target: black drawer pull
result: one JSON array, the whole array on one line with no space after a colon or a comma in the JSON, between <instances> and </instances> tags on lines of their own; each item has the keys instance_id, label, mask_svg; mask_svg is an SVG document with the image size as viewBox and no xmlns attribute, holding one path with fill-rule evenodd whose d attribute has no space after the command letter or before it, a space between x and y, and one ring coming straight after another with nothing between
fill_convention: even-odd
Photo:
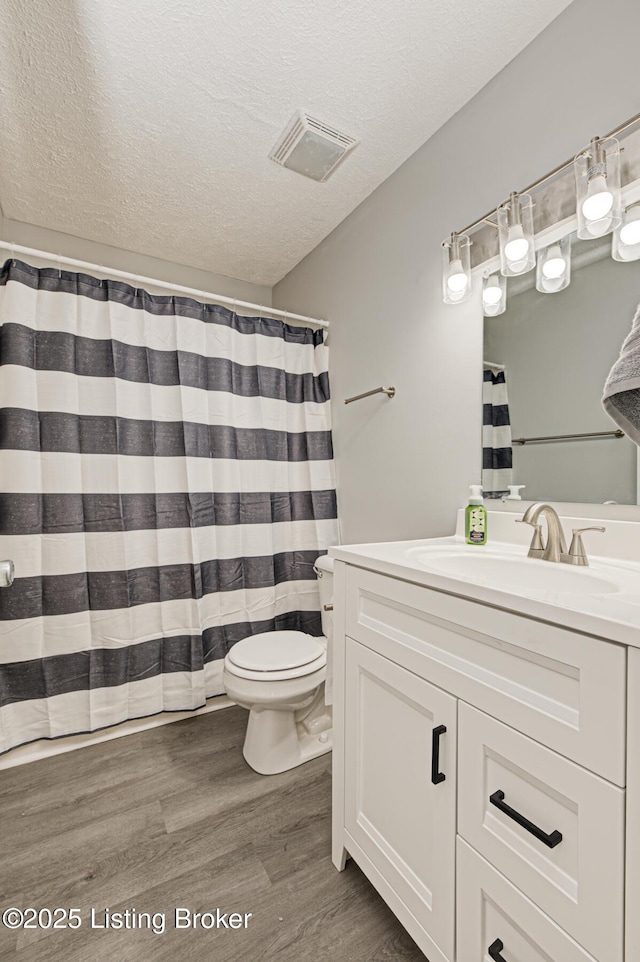
<instances>
[{"instance_id":1,"label":"black drawer pull","mask_svg":"<svg viewBox=\"0 0 640 962\"><path fill-rule=\"evenodd\" d=\"M488 949L488 953L491 959L495 962L508 962L501 954L504 947L503 943L500 939L496 939Z\"/></svg>"},{"instance_id":2,"label":"black drawer pull","mask_svg":"<svg viewBox=\"0 0 640 962\"><path fill-rule=\"evenodd\" d=\"M439 760L440 738L442 734L446 733L447 729L445 725L440 725L432 729L432 764L431 779L433 784L438 784L444 781L446 777L445 773L439 771Z\"/></svg>"},{"instance_id":3,"label":"black drawer pull","mask_svg":"<svg viewBox=\"0 0 640 962\"><path fill-rule=\"evenodd\" d=\"M563 837L561 831L555 830L548 834L546 833L527 818L504 802L504 792L500 790L496 790L490 797L489 801L501 811L550 848L553 848L561 842Z\"/></svg>"}]
</instances>

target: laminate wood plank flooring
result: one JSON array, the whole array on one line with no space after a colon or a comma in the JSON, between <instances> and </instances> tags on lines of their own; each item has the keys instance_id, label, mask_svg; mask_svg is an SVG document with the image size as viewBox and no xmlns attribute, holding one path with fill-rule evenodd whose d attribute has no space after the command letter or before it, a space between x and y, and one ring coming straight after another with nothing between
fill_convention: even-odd
<instances>
[{"instance_id":1,"label":"laminate wood plank flooring","mask_svg":"<svg viewBox=\"0 0 640 962\"><path fill-rule=\"evenodd\" d=\"M355 864L338 874L330 860L331 755L326 755L280 776L260 777L245 764L241 751L248 713L238 708L230 708L0 772L0 912L7 908L76 908L82 913L80 929L11 931L0 925L0 962L261 962L424 962L424 956ZM253 913L245 929L174 928L176 907L196 912ZM107 907L111 913L163 913L166 930L160 935L145 927L124 930L91 928L91 908L101 924Z\"/></svg>"}]
</instances>

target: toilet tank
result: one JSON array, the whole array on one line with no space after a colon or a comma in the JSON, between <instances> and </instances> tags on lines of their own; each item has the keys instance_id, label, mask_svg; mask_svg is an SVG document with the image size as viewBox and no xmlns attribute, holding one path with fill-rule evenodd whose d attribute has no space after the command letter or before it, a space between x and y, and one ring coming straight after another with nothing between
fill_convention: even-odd
<instances>
[{"instance_id":1,"label":"toilet tank","mask_svg":"<svg viewBox=\"0 0 640 962\"><path fill-rule=\"evenodd\" d=\"M333 605L333 574L334 560L325 555L317 558L314 566L314 570L317 574L320 599L322 626L323 634L329 641L332 636L332 628L333 616L332 611L325 611L324 605Z\"/></svg>"}]
</instances>

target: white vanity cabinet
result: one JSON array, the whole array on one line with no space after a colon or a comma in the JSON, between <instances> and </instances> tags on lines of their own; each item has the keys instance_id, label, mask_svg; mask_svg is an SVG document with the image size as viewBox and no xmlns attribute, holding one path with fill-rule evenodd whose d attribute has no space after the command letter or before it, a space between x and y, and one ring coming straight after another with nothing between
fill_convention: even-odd
<instances>
[{"instance_id":1,"label":"white vanity cabinet","mask_svg":"<svg viewBox=\"0 0 640 962\"><path fill-rule=\"evenodd\" d=\"M354 858L432 962L640 962L638 953L625 945L625 867L628 892L640 893L640 883L630 871L625 850L626 787L627 647L338 560L335 564L333 861L341 870L348 855ZM640 831L635 827L629 834L637 847ZM635 747L640 732L629 741Z\"/></svg>"}]
</instances>

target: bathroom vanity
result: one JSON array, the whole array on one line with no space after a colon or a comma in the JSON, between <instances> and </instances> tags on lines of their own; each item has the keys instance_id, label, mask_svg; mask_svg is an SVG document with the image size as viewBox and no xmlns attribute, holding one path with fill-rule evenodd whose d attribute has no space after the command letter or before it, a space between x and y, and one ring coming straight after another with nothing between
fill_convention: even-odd
<instances>
[{"instance_id":1,"label":"bathroom vanity","mask_svg":"<svg viewBox=\"0 0 640 962\"><path fill-rule=\"evenodd\" d=\"M458 537L430 541L334 548L334 721L333 862L341 870L348 856L355 860L432 962L637 962L640 956L640 530L637 524L609 522L590 567L578 568L526 558L530 535L511 513L489 512L490 545L466 547L458 525ZM565 531L581 526L582 519L564 519Z\"/></svg>"}]
</instances>

